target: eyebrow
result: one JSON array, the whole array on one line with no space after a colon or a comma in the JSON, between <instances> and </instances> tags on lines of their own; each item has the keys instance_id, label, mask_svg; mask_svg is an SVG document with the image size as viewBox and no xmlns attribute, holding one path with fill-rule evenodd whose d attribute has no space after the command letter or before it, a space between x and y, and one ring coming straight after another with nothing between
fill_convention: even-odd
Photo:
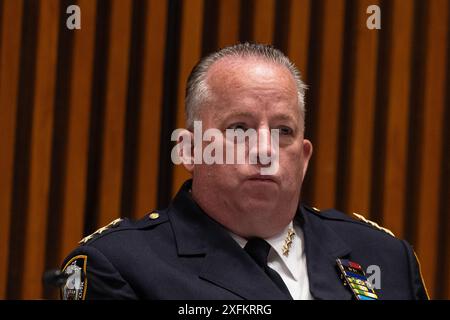
<instances>
[{"instance_id":1,"label":"eyebrow","mask_svg":"<svg viewBox=\"0 0 450 320\"><path fill-rule=\"evenodd\" d=\"M280 120L287 120L291 121L296 122L295 118L289 115L285 114L276 114L274 117L275 119Z\"/></svg>"},{"instance_id":2,"label":"eyebrow","mask_svg":"<svg viewBox=\"0 0 450 320\"><path fill-rule=\"evenodd\" d=\"M225 121L231 118L240 117L245 117L254 118L254 114L250 112L242 111L237 111L239 112L232 113L228 115L223 116L223 118L220 114L219 116L215 117L215 119L221 121ZM291 121L295 124L297 122L293 116L281 113L273 116L273 119L278 120L282 120Z\"/></svg>"}]
</instances>

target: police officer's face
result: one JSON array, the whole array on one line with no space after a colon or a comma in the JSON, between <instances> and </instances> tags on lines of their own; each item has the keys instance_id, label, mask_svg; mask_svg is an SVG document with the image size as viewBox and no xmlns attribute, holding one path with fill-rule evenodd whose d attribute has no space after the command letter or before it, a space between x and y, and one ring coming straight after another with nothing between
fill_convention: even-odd
<instances>
[{"instance_id":1,"label":"police officer's face","mask_svg":"<svg viewBox=\"0 0 450 320\"><path fill-rule=\"evenodd\" d=\"M312 144L303 138L303 120L299 108L296 84L289 71L281 66L255 59L225 58L214 64L208 72L208 86L210 93L208 101L201 109L200 116L204 130L216 128L225 133L226 129L247 129L264 130L279 129L279 169L274 175L260 175L262 167L268 167L261 164L206 164L196 165L192 168L193 178L193 196L202 208L217 221L235 233L245 237L257 236L264 237L271 236L279 232L293 219L298 205L301 186L312 150ZM269 142L259 152L276 151ZM224 138L226 144L233 143Z\"/></svg>"}]
</instances>

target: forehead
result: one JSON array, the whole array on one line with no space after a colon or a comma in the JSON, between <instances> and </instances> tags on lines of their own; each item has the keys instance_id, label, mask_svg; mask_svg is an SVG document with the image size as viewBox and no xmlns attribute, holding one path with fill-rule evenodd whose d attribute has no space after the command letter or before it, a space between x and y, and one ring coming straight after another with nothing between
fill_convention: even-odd
<instances>
[{"instance_id":1,"label":"forehead","mask_svg":"<svg viewBox=\"0 0 450 320\"><path fill-rule=\"evenodd\" d=\"M289 70L284 66L276 62L268 61L263 58L255 57L225 57L215 62L209 69L206 78L209 89L215 93L225 91L242 89L246 90L257 89L261 89L283 92L287 94L297 94L297 89L295 79Z\"/></svg>"},{"instance_id":2,"label":"forehead","mask_svg":"<svg viewBox=\"0 0 450 320\"><path fill-rule=\"evenodd\" d=\"M225 57L218 61L211 66L207 75L207 84L210 98L209 113L220 113L220 117L239 112L247 106L258 106L254 112L263 110L271 112L286 112L296 117L299 112L297 87L294 78L291 73L286 67L274 62L266 61L260 58Z\"/></svg>"}]
</instances>

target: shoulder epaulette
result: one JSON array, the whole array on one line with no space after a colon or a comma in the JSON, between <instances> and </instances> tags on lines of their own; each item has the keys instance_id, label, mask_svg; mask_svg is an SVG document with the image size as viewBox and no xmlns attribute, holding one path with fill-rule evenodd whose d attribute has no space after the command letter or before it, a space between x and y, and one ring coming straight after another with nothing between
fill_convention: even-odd
<instances>
[{"instance_id":1,"label":"shoulder epaulette","mask_svg":"<svg viewBox=\"0 0 450 320\"><path fill-rule=\"evenodd\" d=\"M353 213L354 217L356 217L358 220L370 225L375 228L381 231L383 231L394 237L395 237L394 233L390 230L386 228L382 227L375 222L365 218L365 217L359 214L355 213Z\"/></svg>"},{"instance_id":2,"label":"shoulder epaulette","mask_svg":"<svg viewBox=\"0 0 450 320\"><path fill-rule=\"evenodd\" d=\"M79 244L85 244L90 240L94 238L95 236L100 234L109 229L117 227L123 220L122 218L119 218L114 220L107 225L103 227L100 228L93 233L85 237L81 240L80 239Z\"/></svg>"},{"instance_id":3,"label":"shoulder epaulette","mask_svg":"<svg viewBox=\"0 0 450 320\"><path fill-rule=\"evenodd\" d=\"M320 209L319 209L316 207L309 206L305 204L302 204L302 206L310 211L315 213L319 213L321 212Z\"/></svg>"}]
</instances>

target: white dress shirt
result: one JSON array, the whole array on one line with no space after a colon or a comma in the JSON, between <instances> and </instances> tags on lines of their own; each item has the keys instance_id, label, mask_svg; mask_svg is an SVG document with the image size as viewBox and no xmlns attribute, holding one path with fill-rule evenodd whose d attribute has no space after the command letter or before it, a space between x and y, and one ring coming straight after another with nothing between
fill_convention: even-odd
<instances>
[{"instance_id":1,"label":"white dress shirt","mask_svg":"<svg viewBox=\"0 0 450 320\"><path fill-rule=\"evenodd\" d=\"M306 258L304 247L304 238L302 229L292 222L280 233L270 238L265 239L271 246L268 257L268 266L273 269L279 274L286 285L290 293L294 300L314 300L309 289L309 284L307 271ZM288 256L283 255L282 250L284 244L287 236L289 228L294 229L295 235L292 239L292 244L290 248ZM243 248L244 248L248 240L230 232L230 234L235 241Z\"/></svg>"}]
</instances>

